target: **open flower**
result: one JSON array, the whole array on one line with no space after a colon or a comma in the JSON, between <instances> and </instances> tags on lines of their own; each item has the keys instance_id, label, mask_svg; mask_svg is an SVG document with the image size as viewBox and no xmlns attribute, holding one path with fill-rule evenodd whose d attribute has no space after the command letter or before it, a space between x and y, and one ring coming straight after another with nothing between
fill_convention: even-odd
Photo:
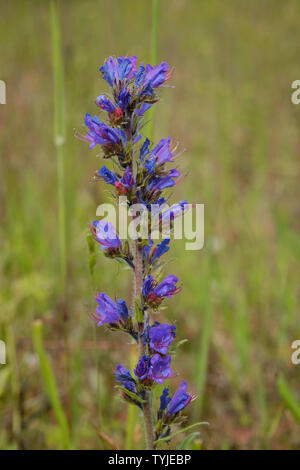
<instances>
[{"instance_id":1,"label":"open flower","mask_svg":"<svg viewBox=\"0 0 300 470\"><path fill-rule=\"evenodd\" d=\"M161 325L151 327L149 333L150 343L150 347L154 350L162 354L167 354L168 347L170 346L174 339L176 334L176 326L167 324L159 324Z\"/></svg>"},{"instance_id":2,"label":"open flower","mask_svg":"<svg viewBox=\"0 0 300 470\"><path fill-rule=\"evenodd\" d=\"M98 176L104 180L107 184L115 185L115 183L119 181L117 176L105 166L103 166L98 172Z\"/></svg>"},{"instance_id":3,"label":"open flower","mask_svg":"<svg viewBox=\"0 0 300 470\"><path fill-rule=\"evenodd\" d=\"M172 71L169 72L169 66L166 62L162 62L160 65L152 66L149 64L145 67L141 65L138 72L136 73L135 84L139 89L139 94L142 95L144 94L149 95L153 95L153 89L157 88L165 83L172 75Z\"/></svg>"},{"instance_id":4,"label":"open flower","mask_svg":"<svg viewBox=\"0 0 300 470\"><path fill-rule=\"evenodd\" d=\"M111 87L113 87L126 79L129 80L133 77L137 70L136 67L137 60L136 56L125 57L121 56L116 59L116 58L110 56L105 62L99 69L103 77Z\"/></svg>"},{"instance_id":5,"label":"open flower","mask_svg":"<svg viewBox=\"0 0 300 470\"><path fill-rule=\"evenodd\" d=\"M182 201L173 205L169 208L163 211L160 215L160 222L161 220L163 226L173 220L185 213L186 211L190 209L191 205L189 204L188 204L187 200L182 200Z\"/></svg>"},{"instance_id":6,"label":"open flower","mask_svg":"<svg viewBox=\"0 0 300 470\"><path fill-rule=\"evenodd\" d=\"M89 131L85 135L77 131L75 134L80 140L90 143L89 149L93 149L97 144L101 145L109 150L120 147L121 146L125 146L126 142L126 137L125 133L123 129L115 128L109 126L103 122L102 123L96 115L94 117L87 113L85 117L84 122Z\"/></svg>"},{"instance_id":7,"label":"open flower","mask_svg":"<svg viewBox=\"0 0 300 470\"><path fill-rule=\"evenodd\" d=\"M148 275L145 280L143 286L142 293L144 298L148 305L154 308L157 308L165 297L171 297L181 291L181 287L177 286L178 278L173 275L169 275L159 284L155 281L151 275Z\"/></svg>"},{"instance_id":8,"label":"open flower","mask_svg":"<svg viewBox=\"0 0 300 470\"><path fill-rule=\"evenodd\" d=\"M148 377L152 380L156 382L161 384L167 379L171 377L172 377L173 373L172 369L170 367L171 360L171 356L170 355L164 356L159 355L161 354L156 354L151 358L150 369L149 367Z\"/></svg>"},{"instance_id":9,"label":"open flower","mask_svg":"<svg viewBox=\"0 0 300 470\"><path fill-rule=\"evenodd\" d=\"M158 191L162 191L162 190L167 188L172 187L176 184L176 179L181 175L180 171L176 169L172 169L167 172L164 176L158 176L153 174L149 180L148 184L147 185L147 192L152 193L154 193Z\"/></svg>"},{"instance_id":10,"label":"open flower","mask_svg":"<svg viewBox=\"0 0 300 470\"><path fill-rule=\"evenodd\" d=\"M96 241L102 245L101 250L107 249L112 250L116 250L121 246L121 242L112 224L109 222L102 220L95 220L91 226L92 235Z\"/></svg>"},{"instance_id":11,"label":"open flower","mask_svg":"<svg viewBox=\"0 0 300 470\"><path fill-rule=\"evenodd\" d=\"M123 324L127 321L129 313L126 303L123 299L119 299L115 302L107 295L104 293L100 293L95 296L98 306L94 314L90 316L97 322L97 326L100 326L104 324L117 324L121 321Z\"/></svg>"},{"instance_id":12,"label":"open flower","mask_svg":"<svg viewBox=\"0 0 300 470\"><path fill-rule=\"evenodd\" d=\"M177 153L176 155L177 145L171 148L171 138L169 137L167 138L162 138L149 154L147 158L148 166L150 161L154 162L156 166L163 165L169 162L174 162L174 160L179 154Z\"/></svg>"},{"instance_id":13,"label":"open flower","mask_svg":"<svg viewBox=\"0 0 300 470\"><path fill-rule=\"evenodd\" d=\"M173 397L169 403L168 406L166 413L168 415L174 415L183 409L190 404L192 400L193 400L197 397L196 396L192 394L190 396L187 392L187 384L183 379L181 383L181 384L174 394Z\"/></svg>"}]
</instances>

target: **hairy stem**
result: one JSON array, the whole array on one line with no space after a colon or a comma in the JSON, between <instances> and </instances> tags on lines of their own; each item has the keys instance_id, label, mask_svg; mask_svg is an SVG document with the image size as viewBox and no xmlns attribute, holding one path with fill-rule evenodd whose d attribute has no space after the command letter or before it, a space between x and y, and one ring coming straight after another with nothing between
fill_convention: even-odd
<instances>
[{"instance_id":1,"label":"hairy stem","mask_svg":"<svg viewBox=\"0 0 300 470\"><path fill-rule=\"evenodd\" d=\"M153 439L153 425L152 421L151 400L151 391L146 391L145 402L143 406L143 411L145 431L146 450L154 450ZM134 263L135 267L134 272L134 297L138 296L141 294L143 282L143 269L142 248L135 241L135 246ZM138 348L139 356L146 354L146 347L142 340L141 336L139 336L138 341ZM139 333L143 333L143 324L139 324Z\"/></svg>"}]
</instances>

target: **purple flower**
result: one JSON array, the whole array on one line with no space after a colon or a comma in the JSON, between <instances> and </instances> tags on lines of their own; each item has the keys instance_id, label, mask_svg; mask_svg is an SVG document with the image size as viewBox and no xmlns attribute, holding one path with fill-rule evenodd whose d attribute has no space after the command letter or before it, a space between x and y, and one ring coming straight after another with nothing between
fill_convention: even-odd
<instances>
[{"instance_id":1,"label":"purple flower","mask_svg":"<svg viewBox=\"0 0 300 470\"><path fill-rule=\"evenodd\" d=\"M178 217L182 215L184 213L190 208L190 206L187 201L188 200L184 200L179 203L173 205L168 209L161 213L160 217L163 224L169 222L169 220L173 220Z\"/></svg>"},{"instance_id":2,"label":"purple flower","mask_svg":"<svg viewBox=\"0 0 300 470\"><path fill-rule=\"evenodd\" d=\"M116 368L115 375L116 381L121 383L123 387L134 393L136 392L135 381L131 375L130 370L128 370L123 366L119 363Z\"/></svg>"},{"instance_id":3,"label":"purple flower","mask_svg":"<svg viewBox=\"0 0 300 470\"><path fill-rule=\"evenodd\" d=\"M160 410L163 411L165 410L171 400L171 398L169 396L169 392L168 388L164 388L163 392L160 398Z\"/></svg>"},{"instance_id":4,"label":"purple flower","mask_svg":"<svg viewBox=\"0 0 300 470\"><path fill-rule=\"evenodd\" d=\"M138 362L134 371L135 375L142 381L146 379L149 371L150 365L150 357L146 355L144 355L140 357Z\"/></svg>"},{"instance_id":5,"label":"purple flower","mask_svg":"<svg viewBox=\"0 0 300 470\"><path fill-rule=\"evenodd\" d=\"M132 187L135 183L135 182L134 178L132 174L129 166L127 166L126 171L125 171L123 176L121 180L122 185L128 189Z\"/></svg>"},{"instance_id":6,"label":"purple flower","mask_svg":"<svg viewBox=\"0 0 300 470\"><path fill-rule=\"evenodd\" d=\"M96 241L102 245L101 250L108 249L117 249L121 246L121 242L112 224L109 222L102 220L99 221L95 220L91 226L91 230L94 237Z\"/></svg>"},{"instance_id":7,"label":"purple flower","mask_svg":"<svg viewBox=\"0 0 300 470\"><path fill-rule=\"evenodd\" d=\"M129 314L129 313L126 302L122 299L119 299L116 301L120 314L124 321L127 321Z\"/></svg>"},{"instance_id":8,"label":"purple flower","mask_svg":"<svg viewBox=\"0 0 300 470\"><path fill-rule=\"evenodd\" d=\"M140 149L140 157L139 155L140 162L143 162L145 158L149 153L150 141L147 137Z\"/></svg>"},{"instance_id":9,"label":"purple flower","mask_svg":"<svg viewBox=\"0 0 300 470\"><path fill-rule=\"evenodd\" d=\"M153 91L153 88L157 88L167 81L173 75L171 70L168 74L169 66L165 61L160 64L153 67L149 64L145 67L141 65L138 72L136 73L136 77L135 84L139 89L141 94L145 94L152 95Z\"/></svg>"},{"instance_id":10,"label":"purple flower","mask_svg":"<svg viewBox=\"0 0 300 470\"><path fill-rule=\"evenodd\" d=\"M125 133L123 129L113 128L100 121L97 116L92 117L91 115L87 113L84 120L85 124L90 131L86 134L82 134L77 131L76 136L81 140L90 143L90 149L93 149L97 144L109 147L122 145L126 145L126 138Z\"/></svg>"},{"instance_id":11,"label":"purple flower","mask_svg":"<svg viewBox=\"0 0 300 470\"><path fill-rule=\"evenodd\" d=\"M167 246L171 240L167 238L165 239L160 243L153 248L153 244L154 244L153 240L149 237L149 244L144 246L143 253L144 258L148 261L147 262L153 263L156 259L158 259L165 253L169 250L169 246ZM151 254L151 250L152 248L152 252Z\"/></svg>"},{"instance_id":12,"label":"purple flower","mask_svg":"<svg viewBox=\"0 0 300 470\"><path fill-rule=\"evenodd\" d=\"M156 167L156 163L154 159L146 159L144 165L144 166L148 173L150 175L154 173ZM148 190L150 189L148 188L147 188Z\"/></svg>"},{"instance_id":13,"label":"purple flower","mask_svg":"<svg viewBox=\"0 0 300 470\"><path fill-rule=\"evenodd\" d=\"M104 95L101 95L97 97L96 102L97 106L106 111L109 113L113 113L115 111L115 107L111 101Z\"/></svg>"},{"instance_id":14,"label":"purple flower","mask_svg":"<svg viewBox=\"0 0 300 470\"><path fill-rule=\"evenodd\" d=\"M154 292L157 296L162 297L169 297L169 298L178 293L178 292L182 289L176 286L176 285L178 281L177 277L173 275L169 275L155 288Z\"/></svg>"},{"instance_id":15,"label":"purple flower","mask_svg":"<svg viewBox=\"0 0 300 470\"><path fill-rule=\"evenodd\" d=\"M142 293L145 299L150 306L154 308L158 307L161 303L164 297L171 297L181 291L181 287L176 285L178 281L177 277L173 275L169 275L159 284L155 281L151 275L148 275L145 280L143 286Z\"/></svg>"},{"instance_id":16,"label":"purple flower","mask_svg":"<svg viewBox=\"0 0 300 470\"><path fill-rule=\"evenodd\" d=\"M136 115L139 116L143 116L146 111L150 108L151 108L152 104L148 103L143 103L137 107L135 111Z\"/></svg>"},{"instance_id":17,"label":"purple flower","mask_svg":"<svg viewBox=\"0 0 300 470\"><path fill-rule=\"evenodd\" d=\"M175 152L177 148L177 146L172 149L170 148L171 144L171 138L169 137L166 139L164 138L160 140L156 146L154 147L149 156L155 160L157 164L163 164L169 162L173 162L176 157Z\"/></svg>"},{"instance_id":18,"label":"purple flower","mask_svg":"<svg viewBox=\"0 0 300 470\"><path fill-rule=\"evenodd\" d=\"M183 409L190 404L191 401L196 398L194 395L191 395L187 394L187 384L186 382L182 380L181 384L177 390L174 394L168 406L166 414L169 415L174 415Z\"/></svg>"},{"instance_id":19,"label":"purple flower","mask_svg":"<svg viewBox=\"0 0 300 470\"><path fill-rule=\"evenodd\" d=\"M123 176L120 181L115 182L116 194L119 195L124 195L128 194L129 190L134 186L135 182L134 178L132 174L129 166L127 166L126 170L123 175Z\"/></svg>"},{"instance_id":20,"label":"purple flower","mask_svg":"<svg viewBox=\"0 0 300 470\"><path fill-rule=\"evenodd\" d=\"M165 239L153 249L152 256L152 262L159 258L165 253L169 250L169 246L166 246L169 244L170 240L170 239L167 238Z\"/></svg>"},{"instance_id":21,"label":"purple flower","mask_svg":"<svg viewBox=\"0 0 300 470\"><path fill-rule=\"evenodd\" d=\"M118 97L118 106L123 110L125 110L130 102L131 96L130 92L125 88L123 88L120 93Z\"/></svg>"},{"instance_id":22,"label":"purple flower","mask_svg":"<svg viewBox=\"0 0 300 470\"><path fill-rule=\"evenodd\" d=\"M153 290L154 292L155 282L152 276L150 275L148 275L145 280L143 284L142 293L145 298L147 298L151 292L152 294Z\"/></svg>"},{"instance_id":23,"label":"purple flower","mask_svg":"<svg viewBox=\"0 0 300 470\"><path fill-rule=\"evenodd\" d=\"M95 296L95 298L98 304L95 314L92 315L92 318L97 321L97 326L100 326L105 323L112 324L117 323L121 320L127 321L128 315L128 310L125 301L119 299L116 303L108 296L104 293L100 293Z\"/></svg>"},{"instance_id":24,"label":"purple flower","mask_svg":"<svg viewBox=\"0 0 300 470\"><path fill-rule=\"evenodd\" d=\"M147 191L150 192L162 191L162 190L167 188L172 187L176 184L175 179L179 177L181 173L179 170L174 169L169 171L169 173L165 176L158 176L152 175L148 183L147 187ZM148 169L148 173L150 168L150 173L154 171L153 164L151 161L149 166L147 162Z\"/></svg>"},{"instance_id":25,"label":"purple flower","mask_svg":"<svg viewBox=\"0 0 300 470\"><path fill-rule=\"evenodd\" d=\"M118 183L118 179L115 174L110 171L106 166L103 166L98 172L99 176L104 179L105 182L114 186L117 181Z\"/></svg>"},{"instance_id":26,"label":"purple flower","mask_svg":"<svg viewBox=\"0 0 300 470\"><path fill-rule=\"evenodd\" d=\"M176 326L167 324L162 324L157 326L153 326L150 330L149 334L150 342L150 347L154 350L162 354L167 354L168 347L170 346L174 339L175 335Z\"/></svg>"},{"instance_id":27,"label":"purple flower","mask_svg":"<svg viewBox=\"0 0 300 470\"><path fill-rule=\"evenodd\" d=\"M135 56L127 57L120 56L119 58L110 57L105 62L99 69L102 74L103 78L107 81L110 86L112 87L120 81L126 80L124 79L130 80L134 75L137 69L136 68L137 59Z\"/></svg>"},{"instance_id":28,"label":"purple flower","mask_svg":"<svg viewBox=\"0 0 300 470\"><path fill-rule=\"evenodd\" d=\"M170 355L164 356L160 356L160 354L155 354L151 359L150 369L149 370L148 377L152 380L158 383L162 384L165 380L169 378L173 375L173 371L170 367L171 360L171 356Z\"/></svg>"}]
</instances>

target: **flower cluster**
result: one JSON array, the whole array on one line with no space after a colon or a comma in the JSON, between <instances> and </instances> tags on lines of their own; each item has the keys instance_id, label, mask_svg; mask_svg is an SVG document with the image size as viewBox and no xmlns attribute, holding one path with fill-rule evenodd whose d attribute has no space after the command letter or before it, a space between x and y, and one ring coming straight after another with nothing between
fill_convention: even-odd
<instances>
[{"instance_id":1,"label":"flower cluster","mask_svg":"<svg viewBox=\"0 0 300 470\"><path fill-rule=\"evenodd\" d=\"M169 80L173 72L165 61L155 66L138 64L136 56L116 58L110 57L100 68L100 72L110 88L110 94L97 96L95 103L102 114L101 118L87 113L84 120L85 128L84 132L75 132L78 138L88 143L91 150L98 145L105 159L111 159L112 167L103 166L95 173L94 180L105 182L112 190L113 197L126 196L128 207L140 203L146 210L157 216L157 230L164 235L164 225L169 225L189 207L186 200L174 204L170 207L166 206L167 198L165 192L182 180L182 171L175 165L181 152L170 137L162 139L154 146L148 138L142 138L144 115L151 106L158 101L158 89ZM105 256L123 260L134 270L135 290L134 306L131 311L123 299L113 300L103 292L96 295L97 308L91 316L99 326L104 325L112 330L121 330L131 335L139 345L139 358L132 372L119 363L115 370L115 377L124 399L139 406L147 417L151 416L149 393L156 384L162 384L174 375L171 365L171 349L176 333L176 325L151 320L152 313L158 311L164 299L171 298L183 289L176 276L169 274L161 279L162 257L169 249L170 237L163 236L163 240L155 243L151 238L150 226L145 240L141 239L121 241L113 225L103 220L97 220L90 224L90 230L95 241L99 243ZM171 399L168 388L163 389L155 423L148 423L147 429L155 427L147 441L151 448L155 447L155 441L170 435L170 426L174 421L178 422L180 413L195 397L187 392L187 384L183 381Z\"/></svg>"}]
</instances>

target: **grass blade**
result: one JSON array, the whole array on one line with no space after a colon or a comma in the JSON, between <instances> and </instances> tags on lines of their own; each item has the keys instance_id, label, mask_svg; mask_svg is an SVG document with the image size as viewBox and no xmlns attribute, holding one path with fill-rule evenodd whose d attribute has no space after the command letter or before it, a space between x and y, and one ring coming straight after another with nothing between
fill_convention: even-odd
<instances>
[{"instance_id":1,"label":"grass blade","mask_svg":"<svg viewBox=\"0 0 300 470\"><path fill-rule=\"evenodd\" d=\"M300 424L300 405L296 399L294 395L283 376L281 375L278 380L277 384L277 388L280 395L285 405L290 411L297 423Z\"/></svg>"},{"instance_id":2,"label":"grass blade","mask_svg":"<svg viewBox=\"0 0 300 470\"><path fill-rule=\"evenodd\" d=\"M41 321L37 320L32 325L33 342L35 350L39 357L40 367L45 386L46 391L61 432L61 441L64 449L71 449L69 427L60 399L54 374L52 367L43 345L43 325Z\"/></svg>"},{"instance_id":3,"label":"grass blade","mask_svg":"<svg viewBox=\"0 0 300 470\"><path fill-rule=\"evenodd\" d=\"M178 450L190 450L188 448L193 441L198 437L200 433L199 432L196 432L192 433L185 438L180 445L179 444Z\"/></svg>"}]
</instances>

